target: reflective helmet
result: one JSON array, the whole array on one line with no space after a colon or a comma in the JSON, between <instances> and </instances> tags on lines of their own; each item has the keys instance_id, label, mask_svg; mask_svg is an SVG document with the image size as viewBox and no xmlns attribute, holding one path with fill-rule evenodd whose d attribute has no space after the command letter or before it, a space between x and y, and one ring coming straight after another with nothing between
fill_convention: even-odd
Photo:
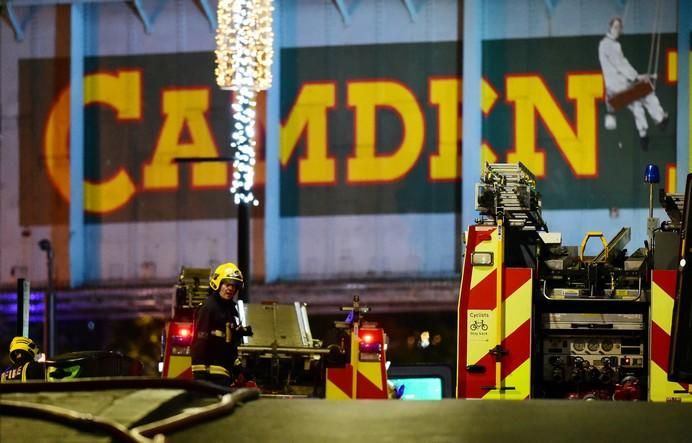
<instances>
[{"instance_id":1,"label":"reflective helmet","mask_svg":"<svg viewBox=\"0 0 692 443\"><path fill-rule=\"evenodd\" d=\"M232 280L237 282L242 287L244 287L244 279L242 274L239 268L233 263L228 262L218 266L211 276L209 284L211 288L215 291L219 289L222 281L226 279Z\"/></svg>"},{"instance_id":2,"label":"reflective helmet","mask_svg":"<svg viewBox=\"0 0 692 443\"><path fill-rule=\"evenodd\" d=\"M27 354L33 361L38 352L38 346L29 338L21 336L17 336L12 339L10 346L10 358L15 364L19 354L23 352Z\"/></svg>"}]
</instances>

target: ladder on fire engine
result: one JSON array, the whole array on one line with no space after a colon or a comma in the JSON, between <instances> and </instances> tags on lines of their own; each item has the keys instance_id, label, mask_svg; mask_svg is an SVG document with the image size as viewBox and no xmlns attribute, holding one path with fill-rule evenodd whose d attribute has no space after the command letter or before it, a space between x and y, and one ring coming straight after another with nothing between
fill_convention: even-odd
<instances>
[{"instance_id":1,"label":"ladder on fire engine","mask_svg":"<svg viewBox=\"0 0 692 443\"><path fill-rule=\"evenodd\" d=\"M503 309L503 295L505 288L503 270L506 231L508 228L525 231L547 231L547 227L542 218L540 196L536 189L536 178L522 163L486 163L481 182L476 186L476 208L482 216L489 217L496 226L497 240L494 254L498 269L496 273L495 302L495 346L488 351L495 361L495 375L494 386L485 386L485 390L502 392L515 389L515 387L503 385L502 371L503 361L508 352L503 346L505 317Z\"/></svg>"},{"instance_id":2,"label":"ladder on fire engine","mask_svg":"<svg viewBox=\"0 0 692 443\"><path fill-rule=\"evenodd\" d=\"M529 231L548 230L542 218L541 210L540 195L536 190L536 178L520 161L519 163L486 163L481 179L481 183L477 183L475 189L475 208L482 217L496 224L499 219L504 218L505 223L508 227Z\"/></svg>"}]
</instances>

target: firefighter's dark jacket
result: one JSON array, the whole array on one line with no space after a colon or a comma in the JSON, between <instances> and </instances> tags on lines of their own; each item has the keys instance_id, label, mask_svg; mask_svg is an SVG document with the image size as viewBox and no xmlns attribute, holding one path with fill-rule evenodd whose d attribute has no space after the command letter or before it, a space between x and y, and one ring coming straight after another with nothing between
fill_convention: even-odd
<instances>
[{"instance_id":1,"label":"firefighter's dark jacket","mask_svg":"<svg viewBox=\"0 0 692 443\"><path fill-rule=\"evenodd\" d=\"M224 367L230 376L237 355L237 350L242 338L239 330L237 332L239 317L235 301L223 299L217 291L209 295L198 311L195 319L193 340L191 345L192 371L200 371L204 365L207 371L215 372L214 367Z\"/></svg>"},{"instance_id":2,"label":"firefighter's dark jacket","mask_svg":"<svg viewBox=\"0 0 692 443\"><path fill-rule=\"evenodd\" d=\"M45 380L46 377L44 364L38 362L24 360L7 368L0 376L0 382L18 381L37 380Z\"/></svg>"}]
</instances>

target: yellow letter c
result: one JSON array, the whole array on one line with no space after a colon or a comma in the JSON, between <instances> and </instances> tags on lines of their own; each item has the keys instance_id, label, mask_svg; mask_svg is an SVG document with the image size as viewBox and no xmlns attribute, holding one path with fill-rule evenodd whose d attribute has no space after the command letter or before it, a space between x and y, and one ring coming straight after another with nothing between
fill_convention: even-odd
<instances>
[{"instance_id":1,"label":"yellow letter c","mask_svg":"<svg viewBox=\"0 0 692 443\"><path fill-rule=\"evenodd\" d=\"M70 170L69 147L70 115L70 86L62 92L53 106L49 115L44 136L44 159L49 177L59 194L65 201L70 202ZM110 105L116 110L118 120L139 119L141 115L141 75L139 71L120 71L115 74L97 73L84 76L84 105L99 103ZM125 169L121 166L112 177L101 182L84 181L84 211L98 213L105 213L118 209L129 201L136 191L133 181Z\"/></svg>"}]
</instances>

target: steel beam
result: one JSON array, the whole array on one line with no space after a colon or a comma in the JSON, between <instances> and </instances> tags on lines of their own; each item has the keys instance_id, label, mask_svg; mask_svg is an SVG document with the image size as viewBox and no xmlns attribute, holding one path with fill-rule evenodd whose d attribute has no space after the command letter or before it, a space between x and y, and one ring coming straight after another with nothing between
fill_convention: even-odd
<instances>
[{"instance_id":1,"label":"steel beam","mask_svg":"<svg viewBox=\"0 0 692 443\"><path fill-rule=\"evenodd\" d=\"M27 8L27 14L23 17L18 17L16 9L15 11L16 1L8 0L4 6L6 12L6 16L14 32L16 41L23 41L25 31L27 24L33 16L35 9L32 5Z\"/></svg>"},{"instance_id":2,"label":"steel beam","mask_svg":"<svg viewBox=\"0 0 692 443\"><path fill-rule=\"evenodd\" d=\"M70 63L70 188L69 223L70 234L69 239L70 287L78 287L83 284L85 275L85 252L84 197L84 103L84 85L85 25L85 5L74 2L71 6Z\"/></svg>"},{"instance_id":3,"label":"steel beam","mask_svg":"<svg viewBox=\"0 0 692 443\"><path fill-rule=\"evenodd\" d=\"M676 187L677 192L684 192L686 184L686 175L692 168L690 164L690 41L692 29L692 4L687 0L678 0L678 25L677 42L678 54L677 77L677 114L676 135L677 145L676 149L677 157L677 168Z\"/></svg>"},{"instance_id":4,"label":"steel beam","mask_svg":"<svg viewBox=\"0 0 692 443\"><path fill-rule=\"evenodd\" d=\"M402 0L402 1L408 12L412 23L416 22L418 14L420 11L425 0L420 0L417 2L414 0Z\"/></svg>"},{"instance_id":5,"label":"steel beam","mask_svg":"<svg viewBox=\"0 0 692 443\"><path fill-rule=\"evenodd\" d=\"M264 234L265 278L266 282L275 282L280 276L280 261L282 244L281 240L280 195L280 169L279 156L280 136L279 130L281 121L280 110L281 68L281 12L282 2L277 2L273 15L273 29L274 35L273 46L272 85L266 92L265 157L266 167L265 180L264 217Z\"/></svg>"},{"instance_id":6,"label":"steel beam","mask_svg":"<svg viewBox=\"0 0 692 443\"><path fill-rule=\"evenodd\" d=\"M144 26L145 33L150 34L154 24L160 13L168 2L168 0L157 0L156 5L153 11L149 14L145 9L142 0L133 0L132 3Z\"/></svg>"},{"instance_id":7,"label":"steel beam","mask_svg":"<svg viewBox=\"0 0 692 443\"><path fill-rule=\"evenodd\" d=\"M216 13L212 7L211 8L207 0L197 0L196 3L202 11L206 17L209 22L211 31L215 31L218 25L217 22Z\"/></svg>"},{"instance_id":8,"label":"steel beam","mask_svg":"<svg viewBox=\"0 0 692 443\"><path fill-rule=\"evenodd\" d=\"M345 25L348 26L351 24L351 18L360 1L361 0L352 0L349 6L345 0L331 0L339 12Z\"/></svg>"},{"instance_id":9,"label":"steel beam","mask_svg":"<svg viewBox=\"0 0 692 443\"><path fill-rule=\"evenodd\" d=\"M549 16L552 16L552 14L557 6L559 4L560 0L544 0L545 5Z\"/></svg>"},{"instance_id":10,"label":"steel beam","mask_svg":"<svg viewBox=\"0 0 692 443\"><path fill-rule=\"evenodd\" d=\"M474 198L475 190L475 184L480 181L481 164L480 159L482 132L481 98L482 38L482 0L465 0L463 4L463 106L462 177L461 209L462 233L473 223L476 215Z\"/></svg>"}]
</instances>

